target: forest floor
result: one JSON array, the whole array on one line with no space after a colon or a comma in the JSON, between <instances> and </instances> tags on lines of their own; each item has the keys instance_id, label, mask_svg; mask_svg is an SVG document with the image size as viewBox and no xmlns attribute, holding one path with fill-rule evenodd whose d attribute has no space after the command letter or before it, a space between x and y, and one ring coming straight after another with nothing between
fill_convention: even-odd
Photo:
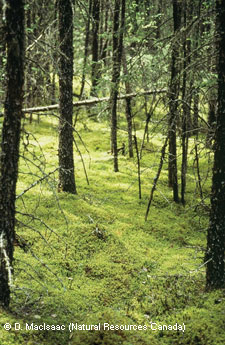
<instances>
[{"instance_id":1,"label":"forest floor","mask_svg":"<svg viewBox=\"0 0 225 345\"><path fill-rule=\"evenodd\" d=\"M164 165L147 221L145 221L145 213L154 177L157 171L164 137L157 132L145 146L141 163L142 199L138 197L137 162L126 155L119 155L119 173L113 173L113 160L110 152L110 133L107 121L82 120L82 114L77 129L86 147L83 146L79 136L75 137L85 163L89 182L88 186L80 155L75 153L77 196L57 192L57 120L51 116L42 116L39 123L35 117L31 125L26 119L21 150L17 196L17 242L15 248L15 270L9 311L0 310L0 345L38 344L55 345L155 345L163 344L202 345L223 345L225 341L225 291L205 292L205 278L204 253L206 242L210 185L210 175L203 185L203 194L206 199L204 205L201 201L197 187L193 148L190 144L189 165L187 177L186 207L172 203L172 191L167 187L167 161ZM208 174L208 159L205 150L199 146L203 176ZM120 121L119 146L126 141L125 122ZM70 329L71 325L96 325L93 331ZM143 133L137 124L137 136L140 144ZM10 330L3 329L6 323L12 324ZM60 326L64 329L55 329Z\"/></svg>"}]
</instances>

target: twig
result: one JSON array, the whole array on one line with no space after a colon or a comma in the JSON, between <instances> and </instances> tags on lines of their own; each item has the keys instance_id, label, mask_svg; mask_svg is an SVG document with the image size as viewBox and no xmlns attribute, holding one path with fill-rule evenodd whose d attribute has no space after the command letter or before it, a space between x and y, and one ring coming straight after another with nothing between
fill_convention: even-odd
<instances>
[{"instance_id":1,"label":"twig","mask_svg":"<svg viewBox=\"0 0 225 345\"><path fill-rule=\"evenodd\" d=\"M46 263L45 263L37 256L35 254L31 249L30 251L31 255L38 261L40 262L42 266L46 268L49 272L53 274L60 283L65 290L66 288L63 283L61 279L50 269Z\"/></svg>"},{"instance_id":2,"label":"twig","mask_svg":"<svg viewBox=\"0 0 225 345\"><path fill-rule=\"evenodd\" d=\"M199 166L199 159L198 150L198 146L195 140L195 157L196 163L197 173L198 181L197 181L199 189L200 196L202 203L203 201L203 193L202 189L201 178Z\"/></svg>"},{"instance_id":3,"label":"twig","mask_svg":"<svg viewBox=\"0 0 225 345\"><path fill-rule=\"evenodd\" d=\"M52 174L56 172L59 168L56 168L56 169L42 177L38 180L33 183L22 192L18 195L17 194L16 199L20 198L22 196L28 191L34 187L48 177Z\"/></svg>"},{"instance_id":4,"label":"twig","mask_svg":"<svg viewBox=\"0 0 225 345\"><path fill-rule=\"evenodd\" d=\"M134 139L134 141L136 152L137 157L138 171L138 178L139 194L139 199L141 199L141 181L140 166L140 157L138 147L136 135L133 135Z\"/></svg>"},{"instance_id":5,"label":"twig","mask_svg":"<svg viewBox=\"0 0 225 345\"><path fill-rule=\"evenodd\" d=\"M43 240L51 249L53 252L53 248L52 246L47 240L41 233L40 231L33 227L29 225L24 223L21 221L17 219L16 220L17 222L21 224L21 226L25 227L32 230L33 231L38 233L39 235Z\"/></svg>"},{"instance_id":6,"label":"twig","mask_svg":"<svg viewBox=\"0 0 225 345\"><path fill-rule=\"evenodd\" d=\"M163 164L165 155L165 153L168 141L169 135L167 135L167 137L163 146L161 150L161 154L160 163L159 165L157 174L154 180L153 186L151 191L149 200L145 216L145 221L147 221L148 215L150 208L153 197L154 191L155 191L158 180L159 179Z\"/></svg>"},{"instance_id":7,"label":"twig","mask_svg":"<svg viewBox=\"0 0 225 345\"><path fill-rule=\"evenodd\" d=\"M86 179L88 185L89 185L89 181L85 165L82 154L78 146L74 137L73 136L73 140L76 148L80 156L82 163Z\"/></svg>"},{"instance_id":8,"label":"twig","mask_svg":"<svg viewBox=\"0 0 225 345\"><path fill-rule=\"evenodd\" d=\"M48 229L51 233L53 233L62 241L64 241L62 237L61 236L56 233L58 232L56 232L46 224L43 220L38 217L37 217L32 214L24 213L17 210L16 213L20 214L21 215L26 217L30 217L32 220L36 220L38 221Z\"/></svg>"}]
</instances>

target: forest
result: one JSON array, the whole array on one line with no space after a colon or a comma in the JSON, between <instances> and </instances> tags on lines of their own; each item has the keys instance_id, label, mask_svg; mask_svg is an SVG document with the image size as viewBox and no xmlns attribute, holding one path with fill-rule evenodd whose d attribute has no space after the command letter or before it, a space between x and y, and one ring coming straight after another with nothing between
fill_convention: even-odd
<instances>
[{"instance_id":1,"label":"forest","mask_svg":"<svg viewBox=\"0 0 225 345\"><path fill-rule=\"evenodd\" d=\"M225 2L221 0L86 0L0 0L0 284L0 345L225 345Z\"/></svg>"}]
</instances>

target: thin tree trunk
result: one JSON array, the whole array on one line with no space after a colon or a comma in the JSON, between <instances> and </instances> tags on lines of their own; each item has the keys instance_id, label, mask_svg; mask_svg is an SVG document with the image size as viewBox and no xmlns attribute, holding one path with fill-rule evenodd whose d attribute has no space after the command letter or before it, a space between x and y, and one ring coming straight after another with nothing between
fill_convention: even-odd
<instances>
[{"instance_id":1,"label":"thin tree trunk","mask_svg":"<svg viewBox=\"0 0 225 345\"><path fill-rule=\"evenodd\" d=\"M59 37L60 47L59 70L59 90L60 94L59 105L60 114L59 129L59 148L58 152L59 156L59 191L70 192L68 193L76 194L76 189L74 173L73 144L73 130L72 126L73 106L72 91L73 69L73 14L71 0L58 0L59 22Z\"/></svg>"},{"instance_id":2,"label":"thin tree trunk","mask_svg":"<svg viewBox=\"0 0 225 345\"><path fill-rule=\"evenodd\" d=\"M140 155L139 153L137 140L136 133L134 136L134 141L136 153L137 158L138 174L138 179L139 195L139 196L140 201L142 197L141 190L141 170L140 159Z\"/></svg>"},{"instance_id":3,"label":"thin tree trunk","mask_svg":"<svg viewBox=\"0 0 225 345\"><path fill-rule=\"evenodd\" d=\"M51 88L50 94L51 104L54 104L56 99L56 83L57 67L53 64L52 63L51 69L52 69ZM54 35L53 37L55 42L54 43L54 48L52 54L53 54L52 59L53 57L53 61L57 60L58 55L57 54L57 50L56 48L58 43L57 40L57 7L55 7L54 10L54 23L53 27L54 31Z\"/></svg>"},{"instance_id":4,"label":"thin tree trunk","mask_svg":"<svg viewBox=\"0 0 225 345\"><path fill-rule=\"evenodd\" d=\"M51 88L51 95L50 100L51 98L51 104L54 104L55 103L56 95L56 75L54 69L52 73Z\"/></svg>"},{"instance_id":5,"label":"thin tree trunk","mask_svg":"<svg viewBox=\"0 0 225 345\"><path fill-rule=\"evenodd\" d=\"M181 201L184 206L185 204L186 181L187 163L189 133L192 126L190 122L191 122L190 110L191 106L192 96L191 97L192 91L192 80L187 76L192 73L189 70L191 50L190 41L187 36L186 32L187 24L187 16L189 20L192 13L192 7L188 0L184 0L183 3L183 19L185 28L184 29L183 55L183 74L182 97L183 102L182 107L183 112L182 113L182 155L181 178Z\"/></svg>"},{"instance_id":6,"label":"thin tree trunk","mask_svg":"<svg viewBox=\"0 0 225 345\"><path fill-rule=\"evenodd\" d=\"M102 22L104 19L104 23L102 23L102 33L107 34L109 35L108 28L109 14L110 6L109 2L105 1L103 1L103 5ZM102 38L102 43L100 51L100 58L103 62L105 67L107 66L107 54L108 38Z\"/></svg>"},{"instance_id":7,"label":"thin tree trunk","mask_svg":"<svg viewBox=\"0 0 225 345\"><path fill-rule=\"evenodd\" d=\"M193 92L193 133L197 136L198 136L199 128L198 130L198 125L199 109L199 89L197 88L195 88Z\"/></svg>"},{"instance_id":8,"label":"thin tree trunk","mask_svg":"<svg viewBox=\"0 0 225 345\"><path fill-rule=\"evenodd\" d=\"M196 163L197 177L197 183L199 190L199 192L200 196L202 202L203 200L203 195L201 179L200 170L199 157L198 150L197 139L195 142L195 159Z\"/></svg>"},{"instance_id":9,"label":"thin tree trunk","mask_svg":"<svg viewBox=\"0 0 225 345\"><path fill-rule=\"evenodd\" d=\"M180 0L173 0L173 9L174 31L174 41L172 47L172 57L171 70L170 93L170 101L169 106L170 110L169 119L169 163L168 169L169 175L169 185L173 190L173 198L175 202L179 202L178 191L177 165L177 153L176 136L176 132L178 112L178 107L179 85L179 68L178 64L179 50L179 41L177 35L181 25L181 4Z\"/></svg>"},{"instance_id":10,"label":"thin tree trunk","mask_svg":"<svg viewBox=\"0 0 225 345\"><path fill-rule=\"evenodd\" d=\"M25 91L26 97L25 99L26 107L31 107L33 106L32 101L32 81L31 83L32 72L30 58L30 54L29 49L26 53L26 58L27 62L26 65L26 70L24 84ZM28 47L31 43L31 37L29 30L27 30L31 28L31 10L30 8L26 11L25 16L25 21L27 33L26 38L25 46ZM32 113L30 116L30 122L32 122Z\"/></svg>"},{"instance_id":11,"label":"thin tree trunk","mask_svg":"<svg viewBox=\"0 0 225 345\"><path fill-rule=\"evenodd\" d=\"M208 230L206 260L207 264L206 269L206 287L208 290L212 289L225 287L225 214L224 210L225 200L225 161L224 157L225 147L225 69L225 20L225 2L220 0L216 0L216 50L218 54L217 61L218 85L218 105L216 131L215 135L213 176L212 181L211 206L210 221Z\"/></svg>"},{"instance_id":12,"label":"thin tree trunk","mask_svg":"<svg viewBox=\"0 0 225 345\"><path fill-rule=\"evenodd\" d=\"M120 74L121 66L122 55L123 45L123 32L125 24L125 0L122 0L121 5L121 25L120 22L120 0L115 0L114 5L115 3L114 9L113 32L113 67L112 76L111 101L111 151L114 156L114 172L118 172L118 167L117 132L117 101L119 89Z\"/></svg>"},{"instance_id":13,"label":"thin tree trunk","mask_svg":"<svg viewBox=\"0 0 225 345\"><path fill-rule=\"evenodd\" d=\"M5 52L3 41L4 43L4 37L0 42L0 67L2 70L3 66L3 58L4 50ZM3 4L1 0L0 2L0 28L4 27L3 26Z\"/></svg>"},{"instance_id":14,"label":"thin tree trunk","mask_svg":"<svg viewBox=\"0 0 225 345\"><path fill-rule=\"evenodd\" d=\"M3 1L1 0L0 3L0 33L1 37L0 42L0 76L1 80L0 91L0 103L2 104L4 100L4 93L2 92L5 88L5 83L2 79L4 78L2 78L5 73L5 65L4 61L6 56L6 46L5 37L5 33L3 29L4 28L3 11Z\"/></svg>"},{"instance_id":15,"label":"thin tree trunk","mask_svg":"<svg viewBox=\"0 0 225 345\"><path fill-rule=\"evenodd\" d=\"M162 21L161 17L162 11L162 0L158 0L157 16L156 17L156 39L158 39L159 40L161 36L161 25Z\"/></svg>"},{"instance_id":16,"label":"thin tree trunk","mask_svg":"<svg viewBox=\"0 0 225 345\"><path fill-rule=\"evenodd\" d=\"M89 4L88 15L86 26L86 33L85 37L84 54L83 68L82 77L80 93L79 98L80 100L82 97L85 84L85 79L86 69L88 54L88 49L90 34L90 22L91 16L92 4L92 0L89 0Z\"/></svg>"},{"instance_id":17,"label":"thin tree trunk","mask_svg":"<svg viewBox=\"0 0 225 345\"><path fill-rule=\"evenodd\" d=\"M24 77L24 0L19 0L15 1L11 0L6 0L6 21L7 65L7 72L5 110L2 134L0 172L0 265L0 304L8 308L10 300L10 286L12 283L12 276L13 256L14 248L13 244L15 237L15 209L16 187L18 171L20 135L22 112L23 91Z\"/></svg>"},{"instance_id":18,"label":"thin tree trunk","mask_svg":"<svg viewBox=\"0 0 225 345\"><path fill-rule=\"evenodd\" d=\"M215 133L216 125L216 111L217 101L216 99L215 90L210 90L209 94L208 107L209 108L208 113L208 125L209 125L207 134L206 143L208 147L210 147Z\"/></svg>"},{"instance_id":19,"label":"thin tree trunk","mask_svg":"<svg viewBox=\"0 0 225 345\"><path fill-rule=\"evenodd\" d=\"M99 34L100 14L100 0L93 0L92 9L93 24L92 33L92 83L91 94L92 96L96 96L96 89L98 84L99 78Z\"/></svg>"},{"instance_id":20,"label":"thin tree trunk","mask_svg":"<svg viewBox=\"0 0 225 345\"><path fill-rule=\"evenodd\" d=\"M126 117L127 121L128 139L128 145L129 157L132 158L133 156L133 152L132 133L133 128L132 123L132 119L131 102L131 98L126 98ZM129 80L129 76L127 68L126 58L125 51L123 54L123 69L125 77L125 82L126 94L132 93L131 92L131 88Z\"/></svg>"},{"instance_id":21,"label":"thin tree trunk","mask_svg":"<svg viewBox=\"0 0 225 345\"><path fill-rule=\"evenodd\" d=\"M199 109L199 86L196 85L196 80L198 80L198 71L194 70L192 73L193 85L193 89L192 93L193 97L193 131L192 131L195 136L198 137L199 127L198 129L199 123L198 125ZM199 42L201 37L200 32L200 21L199 19L198 23L195 28L193 36L194 40L193 45L193 50L192 59L196 62L199 58L199 51L198 46L199 48ZM198 16L200 19L201 11L201 0L199 0L197 6L193 6L193 15Z\"/></svg>"},{"instance_id":22,"label":"thin tree trunk","mask_svg":"<svg viewBox=\"0 0 225 345\"><path fill-rule=\"evenodd\" d=\"M147 137L147 142L149 142L149 123L153 115L154 111L156 108L159 101L159 99L156 103L155 100L156 95L154 93L153 97L149 111L148 112L146 108L146 118L144 132L141 146L140 151L140 157L142 157L142 153L144 148L145 140L146 135ZM147 104L146 107L147 109ZM145 102L146 104L146 101Z\"/></svg>"},{"instance_id":23,"label":"thin tree trunk","mask_svg":"<svg viewBox=\"0 0 225 345\"><path fill-rule=\"evenodd\" d=\"M211 147L212 141L215 133L216 127L216 117L217 97L217 91L215 87L211 87L208 92L208 126L209 124L206 140L206 146ZM213 55L212 57L211 50L214 49L215 51L214 43L212 48L211 44L208 50L208 57L207 61L208 65L207 67L210 73L215 73L215 59ZM207 13L208 20L206 21L207 23L204 27L205 33L209 34L212 30L212 26L209 19L210 19L210 13Z\"/></svg>"},{"instance_id":24,"label":"thin tree trunk","mask_svg":"<svg viewBox=\"0 0 225 345\"><path fill-rule=\"evenodd\" d=\"M99 41L99 55L101 60L101 57L103 49L103 39L102 34L104 34L105 33L104 28L104 21L105 17L104 8L104 0L100 0L100 8L99 25L99 32L100 36Z\"/></svg>"}]
</instances>

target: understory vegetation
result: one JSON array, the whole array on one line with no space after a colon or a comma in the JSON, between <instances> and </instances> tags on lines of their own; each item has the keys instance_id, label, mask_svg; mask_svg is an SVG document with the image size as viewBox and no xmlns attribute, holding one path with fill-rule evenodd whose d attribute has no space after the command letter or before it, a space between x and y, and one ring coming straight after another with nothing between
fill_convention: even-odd
<instances>
[{"instance_id":1,"label":"understory vegetation","mask_svg":"<svg viewBox=\"0 0 225 345\"><path fill-rule=\"evenodd\" d=\"M168 185L168 159L167 154L146 222L145 215L151 189L158 169L162 145L166 138L163 134L165 110L159 105L149 127L149 140L143 148L141 163L141 199L138 198L137 158L128 158L127 154L119 156L119 173L112 173L113 158L110 152L110 131L106 112L97 107L88 110L80 109L74 135L78 149L75 153L75 173L78 194L58 193L58 118L52 114L34 117L31 124L27 117L23 123L23 137L21 145L16 207L17 211L14 276L9 313L0 308L0 323L1 345L37 344L84 345L156 345L161 344L224 345L225 296L222 290L205 293L205 269L204 260L208 219L212 156L200 134L198 140L190 137L187 179L186 206L172 202L172 192ZM135 331L117 330L68 331L69 323L79 324L146 325L148 329ZM66 325L64 331L26 330L26 324ZM122 105L119 106L119 147L126 143L127 137ZM140 114L134 118L138 146L140 150L143 134L144 115ZM200 158L202 197L200 197L196 167L195 148L196 143ZM157 325L185 325L185 331L173 330L152 330ZM9 322L13 327L9 332L2 327ZM21 329L16 331L13 323L20 323ZM178 165L181 158L178 147ZM83 161L86 169L87 177L84 170Z\"/></svg>"}]
</instances>

